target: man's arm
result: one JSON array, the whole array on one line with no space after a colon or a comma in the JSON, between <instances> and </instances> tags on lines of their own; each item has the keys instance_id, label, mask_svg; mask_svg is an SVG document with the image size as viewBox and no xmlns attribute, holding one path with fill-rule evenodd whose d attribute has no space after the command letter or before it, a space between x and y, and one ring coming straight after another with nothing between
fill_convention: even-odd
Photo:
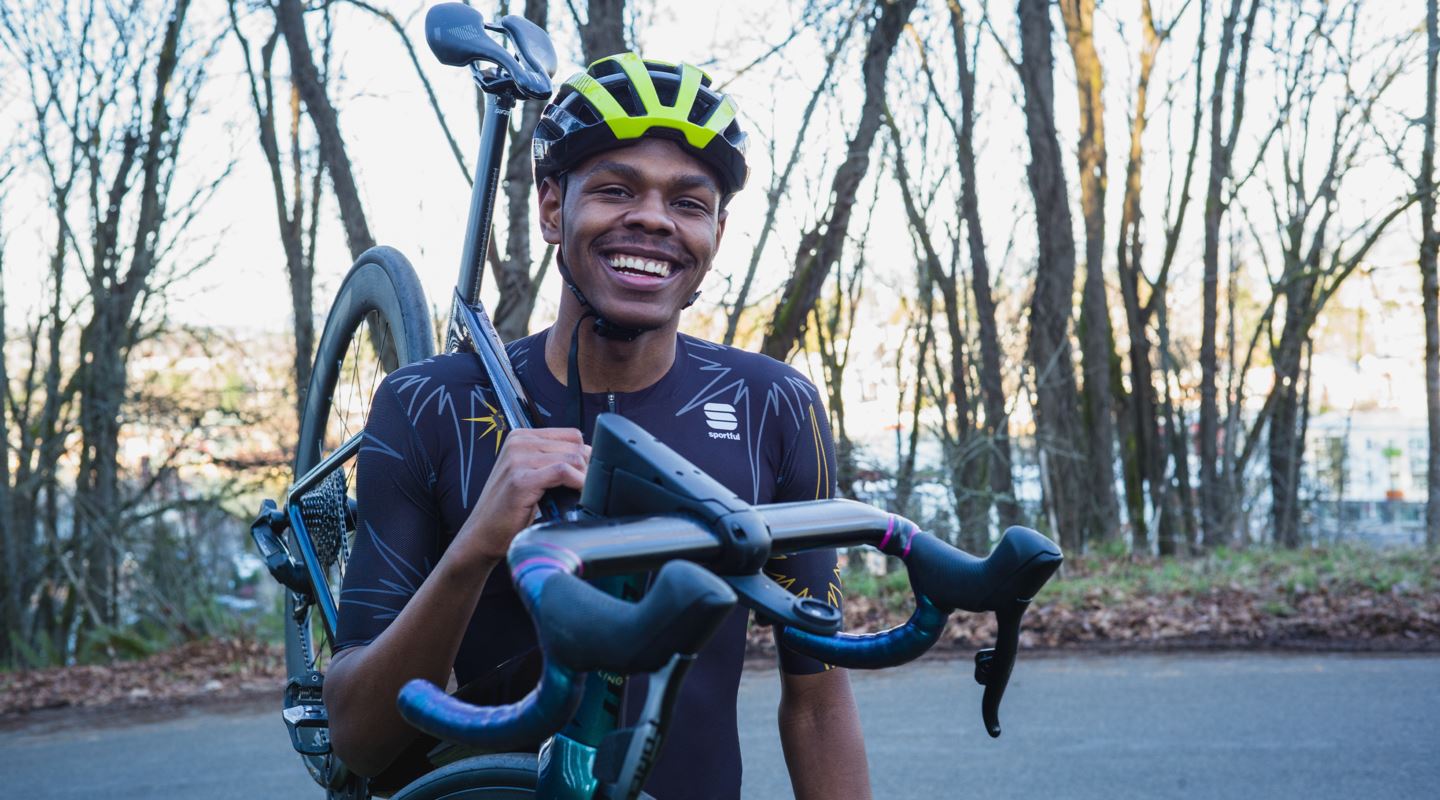
<instances>
[{"instance_id":1,"label":"man's arm","mask_svg":"<svg viewBox=\"0 0 1440 800\"><path fill-rule=\"evenodd\" d=\"M783 749L795 796L799 800L868 800L871 796L867 761L859 719L846 670L832 669L827 671L808 675L782 674L782 691L779 709L779 730Z\"/></svg>"},{"instance_id":2,"label":"man's arm","mask_svg":"<svg viewBox=\"0 0 1440 800\"><path fill-rule=\"evenodd\" d=\"M476 505L435 567L389 625L371 643L338 652L325 681L324 694L334 751L349 768L361 775L372 776L383 770L417 734L399 715L395 699L405 683L419 676L444 687L488 576L504 558L511 539L534 519L536 505L546 489L560 485L581 489L590 451L575 429L518 429L507 433L497 461Z\"/></svg>"}]
</instances>

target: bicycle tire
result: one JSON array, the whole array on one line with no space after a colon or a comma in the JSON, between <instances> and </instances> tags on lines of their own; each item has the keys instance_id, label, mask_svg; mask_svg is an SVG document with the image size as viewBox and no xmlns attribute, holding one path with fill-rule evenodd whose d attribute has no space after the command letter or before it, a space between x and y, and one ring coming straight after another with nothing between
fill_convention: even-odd
<instances>
[{"instance_id":1,"label":"bicycle tire","mask_svg":"<svg viewBox=\"0 0 1440 800\"><path fill-rule=\"evenodd\" d=\"M399 251L383 246L369 249L358 258L345 277L330 308L316 351L306 395L293 467L297 478L312 469L327 453L363 426L373 391L382 377L400 366L427 358L435 354L434 334L425 294L412 266ZM295 593L285 592L285 664L291 679L320 669L324 633L313 604L300 610ZM331 754L302 757L310 774L335 797L368 796L358 778L345 777ZM374 370L353 385L341 379L365 357L373 358ZM325 568L337 591L348 549L348 541L342 541L337 562ZM347 430L332 430L338 401L345 405ZM291 554L301 553L293 531L286 532ZM353 459L352 470L343 495L353 497ZM357 336L364 327L369 336ZM337 472L345 476L344 465Z\"/></svg>"},{"instance_id":2,"label":"bicycle tire","mask_svg":"<svg viewBox=\"0 0 1440 800\"><path fill-rule=\"evenodd\" d=\"M527 753L505 753L470 757L445 766L424 775L391 796L391 800L527 800L535 796L538 771L536 755Z\"/></svg>"}]
</instances>

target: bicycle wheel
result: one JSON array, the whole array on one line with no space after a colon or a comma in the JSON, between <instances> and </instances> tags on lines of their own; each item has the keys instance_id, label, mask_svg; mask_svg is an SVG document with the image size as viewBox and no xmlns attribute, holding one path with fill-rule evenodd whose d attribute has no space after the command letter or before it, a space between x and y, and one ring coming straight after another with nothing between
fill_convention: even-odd
<instances>
[{"instance_id":1,"label":"bicycle wheel","mask_svg":"<svg viewBox=\"0 0 1440 800\"><path fill-rule=\"evenodd\" d=\"M294 467L296 479L304 475L363 428L374 392L385 375L399 367L435 354L429 308L413 268L399 252L387 247L374 247L362 254L344 279L320 337L304 405ZM326 585L315 590L338 598L354 529L353 496L355 458L337 465L319 484L296 499ZM316 600L287 591L285 614L285 660L289 680L317 685L328 653L328 630ZM305 756L306 765L317 782L337 789L345 781L343 769L327 754ZM305 558L293 528L287 535L291 554ZM325 738L328 733L317 729L306 736ZM318 749L328 750L328 741L315 741Z\"/></svg>"},{"instance_id":2,"label":"bicycle wheel","mask_svg":"<svg viewBox=\"0 0 1440 800\"><path fill-rule=\"evenodd\" d=\"M528 800L534 797L537 779L537 762L535 754L509 753L471 757L449 764L423 776L391 796L391 800Z\"/></svg>"}]
</instances>

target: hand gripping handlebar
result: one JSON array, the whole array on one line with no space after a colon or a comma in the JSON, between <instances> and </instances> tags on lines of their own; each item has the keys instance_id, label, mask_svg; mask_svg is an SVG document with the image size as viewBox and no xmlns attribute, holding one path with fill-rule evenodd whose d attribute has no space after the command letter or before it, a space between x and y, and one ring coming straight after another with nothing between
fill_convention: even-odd
<instances>
[{"instance_id":1,"label":"hand gripping handlebar","mask_svg":"<svg viewBox=\"0 0 1440 800\"><path fill-rule=\"evenodd\" d=\"M597 670L625 674L658 670L674 653L695 654L717 629L737 599L726 583L696 564L678 561L664 565L642 601L633 604L613 597L580 580L581 561L573 552L533 537L513 545L508 558L517 591L535 622L546 663L539 685L518 702L498 707L477 707L453 697L426 680L412 680L403 687L398 700L401 715L415 727L441 739L491 749L508 749L535 743L562 727L575 712L582 695L579 673Z\"/></svg>"}]
</instances>

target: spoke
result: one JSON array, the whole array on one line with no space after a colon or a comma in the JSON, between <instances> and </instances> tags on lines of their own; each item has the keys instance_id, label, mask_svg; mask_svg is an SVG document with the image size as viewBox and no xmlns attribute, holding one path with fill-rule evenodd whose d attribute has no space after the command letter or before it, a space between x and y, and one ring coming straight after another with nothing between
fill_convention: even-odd
<instances>
[{"instance_id":1,"label":"spoke","mask_svg":"<svg viewBox=\"0 0 1440 800\"><path fill-rule=\"evenodd\" d=\"M384 325L380 345L375 354L374 365L374 369L372 373L370 382L367 388L370 390L368 396L372 398L377 384L377 379L383 376L382 369L384 362L384 355L390 342L390 329L389 325Z\"/></svg>"}]
</instances>

